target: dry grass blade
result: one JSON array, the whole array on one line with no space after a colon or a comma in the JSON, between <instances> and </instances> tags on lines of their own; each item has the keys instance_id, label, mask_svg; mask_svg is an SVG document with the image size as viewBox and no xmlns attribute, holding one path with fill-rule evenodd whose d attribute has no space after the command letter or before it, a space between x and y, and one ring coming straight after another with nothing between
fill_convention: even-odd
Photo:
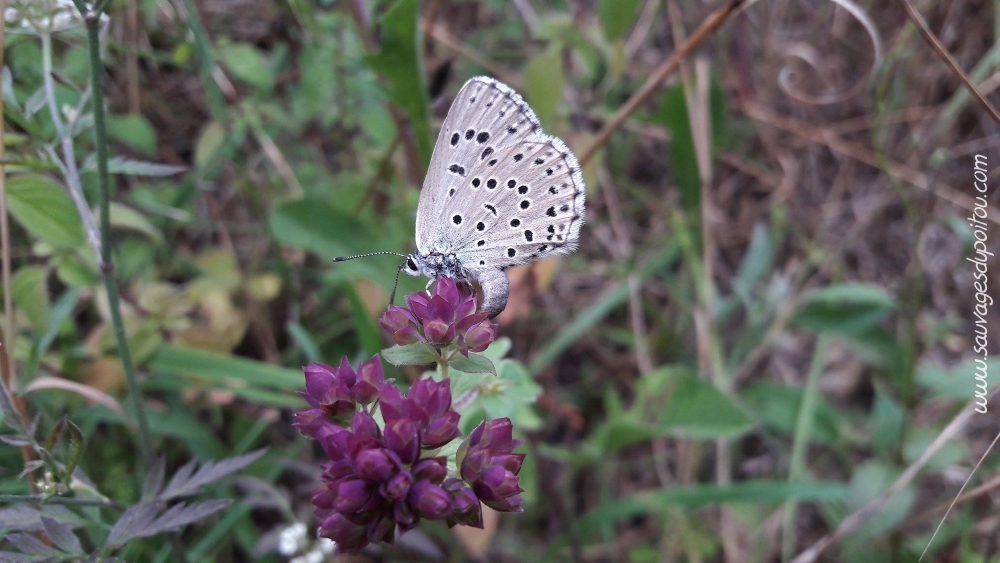
<instances>
[{"instance_id":1,"label":"dry grass blade","mask_svg":"<svg viewBox=\"0 0 1000 563\"><path fill-rule=\"evenodd\" d=\"M678 68L681 62L708 37L714 33L738 8L742 6L745 0L730 0L724 7L713 12L691 36L665 61L654 72L643 85L618 111L611 119L597 134L593 142L581 154L579 159L580 165L586 165L593 157L597 151L637 108L653 94L666 79L671 74Z\"/></svg>"},{"instance_id":2,"label":"dry grass blade","mask_svg":"<svg viewBox=\"0 0 1000 563\"><path fill-rule=\"evenodd\" d=\"M795 134L816 143L825 145L834 151L876 168L880 168L889 175L929 192L953 204L973 212L975 208L972 198L948 186L933 182L927 175L896 162L880 159L871 150L843 140L832 132L786 116L782 116L760 105L749 103L744 105L744 111L750 117ZM1000 224L1000 220L990 215L987 220Z\"/></svg>"},{"instance_id":3,"label":"dry grass blade","mask_svg":"<svg viewBox=\"0 0 1000 563\"><path fill-rule=\"evenodd\" d=\"M927 462L946 444L962 430L974 413L974 401L962 409L923 452L892 484L887 490L844 519L833 532L827 534L793 559L790 563L813 563L828 548L842 538L858 528L912 481ZM1000 387L994 387L989 394L987 400L999 392Z\"/></svg>"},{"instance_id":4,"label":"dry grass blade","mask_svg":"<svg viewBox=\"0 0 1000 563\"><path fill-rule=\"evenodd\" d=\"M962 82L976 100L990 115L995 122L1000 126L1000 114L976 87L928 27L925 21L909 0L900 0L909 18L919 30L921 34L953 72Z\"/></svg>"}]
</instances>

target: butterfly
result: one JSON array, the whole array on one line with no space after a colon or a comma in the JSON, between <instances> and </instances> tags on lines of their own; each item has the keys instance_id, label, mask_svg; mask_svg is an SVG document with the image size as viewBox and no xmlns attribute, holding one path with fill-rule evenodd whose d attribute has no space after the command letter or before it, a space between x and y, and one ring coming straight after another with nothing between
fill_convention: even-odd
<instances>
[{"instance_id":1,"label":"butterfly","mask_svg":"<svg viewBox=\"0 0 1000 563\"><path fill-rule=\"evenodd\" d=\"M487 77L474 77L466 82L456 96L439 133L419 199L416 217L416 252L407 255L399 270L413 276L446 277L481 287L482 309L493 318L505 309L511 287L505 269L555 255L568 255L576 250L585 212L585 187L578 161L563 140L543 133L539 120L523 98L507 85Z\"/></svg>"}]
</instances>

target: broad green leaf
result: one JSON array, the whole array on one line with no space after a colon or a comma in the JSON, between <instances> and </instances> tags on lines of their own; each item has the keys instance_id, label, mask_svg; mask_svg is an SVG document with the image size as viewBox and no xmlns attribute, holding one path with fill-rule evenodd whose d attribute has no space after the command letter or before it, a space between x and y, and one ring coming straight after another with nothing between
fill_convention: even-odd
<instances>
[{"instance_id":1,"label":"broad green leaf","mask_svg":"<svg viewBox=\"0 0 1000 563\"><path fill-rule=\"evenodd\" d=\"M32 234L57 247L76 247L84 242L84 232L80 218L70 197L62 188L42 176L32 175L25 175L8 179L7 185L9 210L17 222Z\"/></svg>"},{"instance_id":2,"label":"broad green leaf","mask_svg":"<svg viewBox=\"0 0 1000 563\"><path fill-rule=\"evenodd\" d=\"M156 139L156 133L153 127L146 118L140 115L129 115L115 116L107 116L107 132L113 138L149 156L155 155L157 146Z\"/></svg>"},{"instance_id":3,"label":"broad green leaf","mask_svg":"<svg viewBox=\"0 0 1000 563\"><path fill-rule=\"evenodd\" d=\"M381 354L384 359L392 364L397 366L406 365L425 365L437 362L438 358L437 354L426 344L418 342L413 344L403 345L395 345L382 351Z\"/></svg>"},{"instance_id":4,"label":"broad green leaf","mask_svg":"<svg viewBox=\"0 0 1000 563\"><path fill-rule=\"evenodd\" d=\"M50 315L50 302L46 284L48 272L46 268L38 266L23 266L13 275L11 293L14 303L22 310L36 332L40 334L44 333L49 329Z\"/></svg>"},{"instance_id":5,"label":"broad green leaf","mask_svg":"<svg viewBox=\"0 0 1000 563\"><path fill-rule=\"evenodd\" d=\"M273 79L265 56L255 47L246 43L222 43L218 47L223 62L238 79L261 89L270 89Z\"/></svg>"},{"instance_id":6,"label":"broad green leaf","mask_svg":"<svg viewBox=\"0 0 1000 563\"><path fill-rule=\"evenodd\" d=\"M868 330L881 320L884 315L896 307L895 300L882 288L871 284L859 283L844 283L829 286L815 290L806 296L795 318L796 324L820 332L828 332L844 334L855 334Z\"/></svg>"},{"instance_id":7,"label":"broad green leaf","mask_svg":"<svg viewBox=\"0 0 1000 563\"><path fill-rule=\"evenodd\" d=\"M484 355L470 352L469 357L458 355L449 361L449 365L451 369L465 373L482 373L496 375L497 371L492 361Z\"/></svg>"},{"instance_id":8,"label":"broad green leaf","mask_svg":"<svg viewBox=\"0 0 1000 563\"><path fill-rule=\"evenodd\" d=\"M281 243L315 252L323 257L330 258L374 250L379 241L378 237L372 236L367 226L356 218L334 208L325 199L315 198L306 198L286 201L280 204L271 212L269 224L273 236Z\"/></svg>"},{"instance_id":9,"label":"broad green leaf","mask_svg":"<svg viewBox=\"0 0 1000 563\"><path fill-rule=\"evenodd\" d=\"M424 167L429 164L432 148L429 122L427 90L423 80L422 62L420 57L422 36L418 31L418 0L398 0L385 14L381 22L381 50L379 54L366 57L366 61L372 69L389 79L389 99L406 112L413 130Z\"/></svg>"},{"instance_id":10,"label":"broad green leaf","mask_svg":"<svg viewBox=\"0 0 1000 563\"><path fill-rule=\"evenodd\" d=\"M528 62L524 70L523 87L525 98L545 128L553 129L558 109L561 106L565 80L563 72L563 66L558 52L551 50L537 55Z\"/></svg>"},{"instance_id":11,"label":"broad green leaf","mask_svg":"<svg viewBox=\"0 0 1000 563\"><path fill-rule=\"evenodd\" d=\"M673 435L702 439L739 436L752 428L752 421L732 400L716 388L708 381L700 378L689 372L683 371L674 374L672 383L673 389L662 409L662 416L658 423L671 429Z\"/></svg>"},{"instance_id":12,"label":"broad green leaf","mask_svg":"<svg viewBox=\"0 0 1000 563\"><path fill-rule=\"evenodd\" d=\"M606 38L611 41L621 38L632 26L638 16L642 3L638 0L598 0L598 15L602 29Z\"/></svg>"}]
</instances>

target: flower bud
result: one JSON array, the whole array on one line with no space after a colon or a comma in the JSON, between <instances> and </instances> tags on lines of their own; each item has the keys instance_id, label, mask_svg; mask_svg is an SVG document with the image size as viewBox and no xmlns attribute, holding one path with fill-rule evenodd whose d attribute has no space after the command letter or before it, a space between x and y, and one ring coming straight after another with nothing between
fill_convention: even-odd
<instances>
[{"instance_id":1,"label":"flower bud","mask_svg":"<svg viewBox=\"0 0 1000 563\"><path fill-rule=\"evenodd\" d=\"M453 324L439 318L434 318L424 321L423 325L424 333L430 344L440 346L444 346L450 343L455 337L456 332Z\"/></svg>"},{"instance_id":2,"label":"flower bud","mask_svg":"<svg viewBox=\"0 0 1000 563\"><path fill-rule=\"evenodd\" d=\"M403 469L394 475L379 488L382 495L390 499L398 501L406 498L413 480L410 472Z\"/></svg>"},{"instance_id":3,"label":"flower bud","mask_svg":"<svg viewBox=\"0 0 1000 563\"><path fill-rule=\"evenodd\" d=\"M417 428L410 418L397 418L387 420L384 432L386 445L399 456L401 463L406 464L412 463L418 459L421 444Z\"/></svg>"},{"instance_id":4,"label":"flower bud","mask_svg":"<svg viewBox=\"0 0 1000 563\"><path fill-rule=\"evenodd\" d=\"M334 512L323 520L320 525L319 536L327 538L337 542L338 551L354 551L359 550L369 543L367 539L367 531L366 526L360 526L355 524L350 521L340 513Z\"/></svg>"},{"instance_id":5,"label":"flower bud","mask_svg":"<svg viewBox=\"0 0 1000 563\"><path fill-rule=\"evenodd\" d=\"M413 485L410 490L409 497L410 504L414 509L418 515L430 519L439 519L444 517L450 512L451 502L450 496L439 486L433 484L426 480L421 480Z\"/></svg>"},{"instance_id":6,"label":"flower bud","mask_svg":"<svg viewBox=\"0 0 1000 563\"><path fill-rule=\"evenodd\" d=\"M359 479L350 479L340 482L337 488L337 497L334 502L334 508L339 512L343 514L354 512L364 506L370 499L375 489L363 480Z\"/></svg>"},{"instance_id":7,"label":"flower bud","mask_svg":"<svg viewBox=\"0 0 1000 563\"><path fill-rule=\"evenodd\" d=\"M421 442L424 448L428 449L442 447L458 437L460 433L458 427L460 416L456 411L449 411L440 417L430 422L425 430L421 431Z\"/></svg>"},{"instance_id":8,"label":"flower bud","mask_svg":"<svg viewBox=\"0 0 1000 563\"><path fill-rule=\"evenodd\" d=\"M390 451L380 448L374 448L370 449L362 449L355 457L355 464L358 474L367 479L378 482L382 482L388 479L395 471L399 464L398 459Z\"/></svg>"},{"instance_id":9,"label":"flower bud","mask_svg":"<svg viewBox=\"0 0 1000 563\"><path fill-rule=\"evenodd\" d=\"M360 365L357 375L357 380L351 389L354 397L358 403L365 405L369 404L379 397L379 389L383 382L384 378L384 374L382 365L378 355L376 355Z\"/></svg>"},{"instance_id":10,"label":"flower bud","mask_svg":"<svg viewBox=\"0 0 1000 563\"><path fill-rule=\"evenodd\" d=\"M447 459L441 455L440 457L428 458L422 459L413 466L413 470L414 478L418 480L427 480L435 484L440 484L445 478L447 474Z\"/></svg>"}]
</instances>

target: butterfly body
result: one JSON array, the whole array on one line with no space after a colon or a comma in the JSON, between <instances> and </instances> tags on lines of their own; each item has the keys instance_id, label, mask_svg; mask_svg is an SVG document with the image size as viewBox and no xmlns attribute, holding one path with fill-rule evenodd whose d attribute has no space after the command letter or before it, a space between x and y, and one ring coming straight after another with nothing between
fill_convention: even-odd
<instances>
[{"instance_id":1,"label":"butterfly body","mask_svg":"<svg viewBox=\"0 0 1000 563\"><path fill-rule=\"evenodd\" d=\"M542 133L540 122L525 101L509 87L488 77L471 78L458 93L440 131L418 204L416 227L417 252L409 255L401 270L413 276L447 277L481 286L484 310L494 316L505 308L510 285L504 269L550 256L569 254L576 249L584 215L585 189L578 161L562 140Z\"/></svg>"}]
</instances>

